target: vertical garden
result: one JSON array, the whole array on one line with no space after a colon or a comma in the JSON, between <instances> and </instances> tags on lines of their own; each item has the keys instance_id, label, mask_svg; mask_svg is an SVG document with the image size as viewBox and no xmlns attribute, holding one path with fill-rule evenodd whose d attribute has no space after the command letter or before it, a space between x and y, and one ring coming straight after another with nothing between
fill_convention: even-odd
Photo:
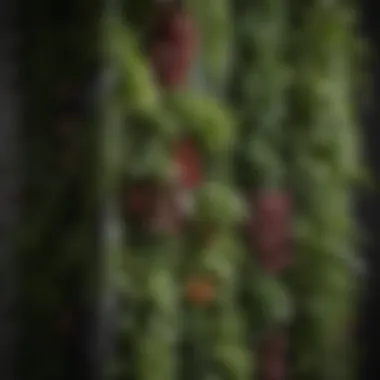
<instances>
[{"instance_id":1,"label":"vertical garden","mask_svg":"<svg viewBox=\"0 0 380 380\"><path fill-rule=\"evenodd\" d=\"M97 346L96 361L105 363L97 372L110 380L213 380L347 380L356 373L353 331L358 283L356 269L358 236L352 211L353 190L360 177L359 142L354 103L359 48L353 4L347 0L263 0L116 1L96 6L90 17L83 0L74 8L79 20L64 27L43 26L47 4L34 13L35 25L23 20L27 31L22 50L28 57L22 70L25 89L25 191L22 195L26 223L18 240L21 268L20 317L23 379L67 379L73 351L79 343L78 334L96 325L82 340L95 339L82 350Z\"/></svg>"}]
</instances>

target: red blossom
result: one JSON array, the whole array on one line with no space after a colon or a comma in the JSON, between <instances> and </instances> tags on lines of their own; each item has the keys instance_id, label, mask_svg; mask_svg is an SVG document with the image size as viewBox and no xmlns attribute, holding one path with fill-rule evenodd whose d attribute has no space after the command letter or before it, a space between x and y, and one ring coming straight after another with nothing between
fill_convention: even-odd
<instances>
[{"instance_id":1,"label":"red blossom","mask_svg":"<svg viewBox=\"0 0 380 380\"><path fill-rule=\"evenodd\" d=\"M179 193L180 189L174 186L168 187L163 187L157 196L155 204L155 208L153 213L150 219L150 226L154 232L175 233L179 232L183 225L183 211L180 204Z\"/></svg>"},{"instance_id":2,"label":"red blossom","mask_svg":"<svg viewBox=\"0 0 380 380\"><path fill-rule=\"evenodd\" d=\"M201 161L200 157L194 144L189 140L184 140L176 146L174 153L174 159L177 164L179 169L180 181L181 186L188 190L192 190L199 186L202 181L203 177Z\"/></svg>"},{"instance_id":3,"label":"red blossom","mask_svg":"<svg viewBox=\"0 0 380 380\"><path fill-rule=\"evenodd\" d=\"M205 278L201 277L194 277L187 282L186 289L186 293L187 299L195 304L199 305L207 305L211 303L215 299L216 293L215 285L214 281L210 278L206 277Z\"/></svg>"},{"instance_id":4,"label":"red blossom","mask_svg":"<svg viewBox=\"0 0 380 380\"><path fill-rule=\"evenodd\" d=\"M126 212L133 217L138 218L149 231L156 233L175 233L182 227L183 213L181 207L179 196L180 189L173 185L167 185L147 182L147 183L136 184L129 189L127 196L127 207Z\"/></svg>"},{"instance_id":5,"label":"red blossom","mask_svg":"<svg viewBox=\"0 0 380 380\"><path fill-rule=\"evenodd\" d=\"M151 47L151 55L153 67L160 84L165 87L169 88L184 84L190 71L192 62L196 49L196 30L191 17L185 12L180 10L178 11L169 11L161 13L161 17L157 18L157 23L154 28L154 40Z\"/></svg>"},{"instance_id":6,"label":"red blossom","mask_svg":"<svg viewBox=\"0 0 380 380\"><path fill-rule=\"evenodd\" d=\"M173 155L173 159L179 167L179 179L178 183L164 184L159 184L154 181L144 181L135 184L129 187L126 192L126 213L132 216L139 218L151 231L160 232L175 232L182 228L183 222L186 218L188 211L188 200L189 192L198 186L202 179L202 175L200 158L194 144L189 140L183 140L174 148Z\"/></svg>"},{"instance_id":7,"label":"red blossom","mask_svg":"<svg viewBox=\"0 0 380 380\"><path fill-rule=\"evenodd\" d=\"M284 358L280 357L273 356L271 357L265 358L263 362L262 377L263 380L284 380L286 377L286 362Z\"/></svg>"},{"instance_id":8,"label":"red blossom","mask_svg":"<svg viewBox=\"0 0 380 380\"><path fill-rule=\"evenodd\" d=\"M265 380L281 380L285 379L286 375L286 362L288 351L288 336L285 331L280 330L279 332L277 330L266 336L261 346L261 361L262 365L261 369L262 379Z\"/></svg>"},{"instance_id":9,"label":"red blossom","mask_svg":"<svg viewBox=\"0 0 380 380\"><path fill-rule=\"evenodd\" d=\"M253 216L249 228L249 232L250 236L257 248L259 261L264 268L272 272L277 273L283 270L290 265L291 261L291 204L288 194L281 191L273 191L271 192L265 192L255 195L253 202Z\"/></svg>"}]
</instances>

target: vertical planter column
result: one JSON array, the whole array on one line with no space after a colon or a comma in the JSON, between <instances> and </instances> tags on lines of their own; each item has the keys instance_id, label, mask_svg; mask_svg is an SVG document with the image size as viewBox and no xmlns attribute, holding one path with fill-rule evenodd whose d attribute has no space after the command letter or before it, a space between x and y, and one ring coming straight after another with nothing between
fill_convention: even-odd
<instances>
[{"instance_id":1,"label":"vertical planter column","mask_svg":"<svg viewBox=\"0 0 380 380\"><path fill-rule=\"evenodd\" d=\"M226 376L236 379L246 379L249 375L249 361L244 339L245 332L239 308L237 283L238 269L241 264L241 252L236 237L236 227L242 217L242 206L240 198L232 184L229 160L234 144L235 122L226 105L220 100L219 91L223 83L225 57L227 48L224 38L229 26L224 18L228 10L228 3L218 4L218 13L214 14L213 4L188 3L198 28L199 47L198 56L193 59L195 75L190 78L186 87L168 96L167 105L178 119L181 126L181 139L187 140L186 149L181 148L182 168L188 173L186 182L191 183L191 190L188 197L190 209L187 219L185 234L186 244L180 281L183 285L184 312L183 325L183 337L185 348L182 359L184 366L184 378L197 378L204 379L209 377L222 378ZM210 70L210 52L215 60L215 52L219 53L216 65L219 73L214 72L215 77L208 76L209 70L203 71L205 62ZM225 25L226 29L221 30L221 25ZM215 33L222 39L217 40ZM212 25L217 28L211 31Z\"/></svg>"},{"instance_id":2,"label":"vertical planter column","mask_svg":"<svg viewBox=\"0 0 380 380\"><path fill-rule=\"evenodd\" d=\"M236 43L236 57L234 67L234 80L231 87L231 99L240 117L238 148L235 163L236 179L247 201L248 217L244 227L246 254L246 264L241 286L245 301L246 318L250 328L250 343L257 357L257 366L254 372L262 379L281 380L287 376L288 342L288 329L292 314L291 295L283 278L293 263L291 240L292 208L291 196L286 182L287 172L284 155L286 143L286 132L284 128L286 117L285 92L288 85L288 70L285 59L287 41L286 2L279 0L260 1L255 3L241 0L235 3Z\"/></svg>"},{"instance_id":3,"label":"vertical planter column","mask_svg":"<svg viewBox=\"0 0 380 380\"><path fill-rule=\"evenodd\" d=\"M294 135L292 139L293 162L292 171L292 185L295 193L297 214L295 227L296 245L296 266L293 275L294 290L297 304L297 315L294 331L294 351L295 359L293 375L295 379L347 379L355 376L350 333L356 302L357 281L353 264L356 258L356 230L352 212L352 186L359 175L358 140L353 107L353 80L356 76L354 68L356 62L357 42L354 33L353 12L349 5L344 5L340 2L313 1L308 4L293 2L293 22L297 25L295 29L293 58L295 70L292 97L292 127Z\"/></svg>"},{"instance_id":4,"label":"vertical planter column","mask_svg":"<svg viewBox=\"0 0 380 380\"><path fill-rule=\"evenodd\" d=\"M159 56L160 53L175 54L167 42L157 40L157 35L150 36L152 44L146 47L142 38L148 34L143 25L136 26L134 18L139 19L139 14L129 14L128 18L118 17L111 21L109 44L113 63L119 74L117 81L120 91L119 104L122 108L122 139L124 143L124 164L122 170L122 184L119 188L118 206L123 220L122 227L126 237L121 254L113 271L119 297L119 314L115 364L113 375L117 379L133 376L139 379L166 379L175 378L177 369L178 297L177 275L180 256L179 240L182 227L182 211L178 204L178 190L180 186L175 169L174 155L176 138L178 134L177 124L165 107L163 99L166 87L172 85L183 73L175 72L166 84L167 76L173 73L167 65L168 61ZM156 13L163 18L163 29L158 37L166 37L165 33L171 33L172 24L167 25L165 17L173 14ZM182 26L174 23L174 32Z\"/></svg>"}]
</instances>

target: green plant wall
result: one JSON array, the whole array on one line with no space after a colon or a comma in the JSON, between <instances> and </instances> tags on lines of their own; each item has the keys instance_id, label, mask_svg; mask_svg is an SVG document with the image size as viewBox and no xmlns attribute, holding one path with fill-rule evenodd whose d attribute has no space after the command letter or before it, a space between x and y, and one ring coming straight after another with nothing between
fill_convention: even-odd
<instances>
[{"instance_id":1,"label":"green plant wall","mask_svg":"<svg viewBox=\"0 0 380 380\"><path fill-rule=\"evenodd\" d=\"M106 361L105 379L168 380L186 379L215 380L349 379L348 373L354 374L351 326L354 316L357 278L352 263L356 258L356 230L351 208L351 194L360 175L359 144L352 96L357 58L357 45L352 5L338 0L299 2L295 0L165 1L109 2L92 32L96 42L86 47L102 64L94 121L84 128L75 127L78 149L53 148L56 130L52 115L42 122L45 102L52 101L52 79L60 70L57 50L41 45L35 66L44 62L54 73L44 70L28 79L30 91L28 114L37 126L27 143L27 154L30 158L30 183L36 182L37 196L31 202L29 226L40 226L33 220L44 221L39 235L26 229L34 239L22 251L26 282L22 288L35 293L22 296L36 308L36 316L28 318L25 331L41 336L41 350L34 350L32 373L41 378L56 378L64 366L58 338L50 329L62 313L62 284L70 278L69 273L86 274L87 295L98 297L99 310L112 298L117 307L111 320L101 317L115 332L114 348ZM71 203L75 216L65 222L62 215ZM68 193L78 188L83 196L74 204ZM78 153L83 160L73 159L71 168L61 166ZM41 374L36 368L53 368ZM39 300L42 291L50 293ZM23 341L36 340L28 335Z\"/></svg>"}]
</instances>

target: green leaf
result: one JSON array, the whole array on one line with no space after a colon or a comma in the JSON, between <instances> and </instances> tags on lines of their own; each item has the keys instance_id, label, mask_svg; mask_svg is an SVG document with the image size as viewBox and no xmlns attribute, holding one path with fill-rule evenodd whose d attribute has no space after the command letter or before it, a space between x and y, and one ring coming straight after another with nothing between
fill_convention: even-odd
<instances>
[{"instance_id":1,"label":"green leaf","mask_svg":"<svg viewBox=\"0 0 380 380\"><path fill-rule=\"evenodd\" d=\"M245 214L244 209L244 204L237 194L230 188L224 185L217 183L208 183L199 190L195 195L195 218L201 223L212 226L215 225L230 225L242 220Z\"/></svg>"},{"instance_id":2,"label":"green leaf","mask_svg":"<svg viewBox=\"0 0 380 380\"><path fill-rule=\"evenodd\" d=\"M124 26L122 26L118 23L113 23L109 29L109 37L108 41L110 56L113 62L116 66L120 81L120 92L126 106L131 109L149 109L157 105L159 98L158 91L153 81L152 73L148 62L142 54L139 48L138 42L131 30Z\"/></svg>"},{"instance_id":3,"label":"green leaf","mask_svg":"<svg viewBox=\"0 0 380 380\"><path fill-rule=\"evenodd\" d=\"M184 125L190 133L194 134L207 151L224 151L229 150L235 136L235 124L232 115L227 111L226 106L219 103L216 99L201 94L186 92L188 93L176 93L169 96L166 100L169 107Z\"/></svg>"},{"instance_id":4,"label":"green leaf","mask_svg":"<svg viewBox=\"0 0 380 380\"><path fill-rule=\"evenodd\" d=\"M248 378L252 364L252 359L249 351L245 349L240 346L225 344L227 345L219 346L215 347L213 351L214 357L218 364L221 366L220 371L221 371L220 375L225 376L232 377L238 379L244 379Z\"/></svg>"},{"instance_id":5,"label":"green leaf","mask_svg":"<svg viewBox=\"0 0 380 380\"><path fill-rule=\"evenodd\" d=\"M255 289L253 289L256 295L257 308L260 310L263 316L265 323L270 325L275 324L279 324L287 322L293 317L294 310L293 309L293 304L285 284L274 278L268 276L262 275L254 283Z\"/></svg>"}]
</instances>

